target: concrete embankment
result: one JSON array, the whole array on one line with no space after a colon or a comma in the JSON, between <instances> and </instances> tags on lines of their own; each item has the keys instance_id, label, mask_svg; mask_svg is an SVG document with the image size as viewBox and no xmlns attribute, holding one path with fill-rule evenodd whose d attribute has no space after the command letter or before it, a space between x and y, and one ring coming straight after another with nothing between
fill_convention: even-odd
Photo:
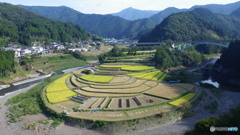
<instances>
[{"instance_id":1,"label":"concrete embankment","mask_svg":"<svg viewBox=\"0 0 240 135\"><path fill-rule=\"evenodd\" d=\"M71 68L64 70L61 71L64 73L69 73L73 71L82 69L95 66L100 64L92 64L94 65L85 66L81 67Z\"/></svg>"},{"instance_id":2,"label":"concrete embankment","mask_svg":"<svg viewBox=\"0 0 240 135\"><path fill-rule=\"evenodd\" d=\"M3 89L10 87L10 85L0 85L0 90Z\"/></svg>"},{"instance_id":3,"label":"concrete embankment","mask_svg":"<svg viewBox=\"0 0 240 135\"><path fill-rule=\"evenodd\" d=\"M53 73L52 73L45 75L33 78L21 81L13 83L12 85L15 86L27 83L39 80L44 79L51 76Z\"/></svg>"}]
</instances>

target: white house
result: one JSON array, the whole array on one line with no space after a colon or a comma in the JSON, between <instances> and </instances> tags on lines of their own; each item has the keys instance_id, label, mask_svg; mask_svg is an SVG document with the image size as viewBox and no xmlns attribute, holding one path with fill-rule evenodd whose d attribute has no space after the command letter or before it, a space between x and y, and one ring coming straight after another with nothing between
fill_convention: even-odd
<instances>
[{"instance_id":1,"label":"white house","mask_svg":"<svg viewBox=\"0 0 240 135\"><path fill-rule=\"evenodd\" d=\"M43 47L38 47L34 48L34 51L37 53L41 53L45 50L44 49Z\"/></svg>"},{"instance_id":2,"label":"white house","mask_svg":"<svg viewBox=\"0 0 240 135\"><path fill-rule=\"evenodd\" d=\"M64 45L58 45L60 46L56 46L57 51L58 50L62 50L65 49Z\"/></svg>"},{"instance_id":3,"label":"white house","mask_svg":"<svg viewBox=\"0 0 240 135\"><path fill-rule=\"evenodd\" d=\"M70 49L67 50L74 52L77 51L81 52L83 50L80 48L72 48Z\"/></svg>"},{"instance_id":4,"label":"white house","mask_svg":"<svg viewBox=\"0 0 240 135\"><path fill-rule=\"evenodd\" d=\"M83 51L85 52L89 50L86 48L82 48L82 52Z\"/></svg>"},{"instance_id":5,"label":"white house","mask_svg":"<svg viewBox=\"0 0 240 135\"><path fill-rule=\"evenodd\" d=\"M15 55L15 58L17 58L21 56L21 48L8 47L3 49L6 51L13 51Z\"/></svg>"},{"instance_id":6,"label":"white house","mask_svg":"<svg viewBox=\"0 0 240 135\"><path fill-rule=\"evenodd\" d=\"M23 56L27 54L31 54L33 52L29 49L23 49L21 52L22 57Z\"/></svg>"}]
</instances>

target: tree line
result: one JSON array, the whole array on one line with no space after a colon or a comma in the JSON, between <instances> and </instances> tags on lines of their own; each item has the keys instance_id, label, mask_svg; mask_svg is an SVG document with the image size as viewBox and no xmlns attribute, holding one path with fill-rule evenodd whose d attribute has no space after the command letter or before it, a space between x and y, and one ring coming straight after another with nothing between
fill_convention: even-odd
<instances>
[{"instance_id":1,"label":"tree line","mask_svg":"<svg viewBox=\"0 0 240 135\"><path fill-rule=\"evenodd\" d=\"M1 76L6 76L8 72L15 72L15 64L14 57L14 53L10 51L5 51L0 49L0 61L1 59L0 66L0 76L3 77Z\"/></svg>"},{"instance_id":2,"label":"tree line","mask_svg":"<svg viewBox=\"0 0 240 135\"><path fill-rule=\"evenodd\" d=\"M182 50L173 49L169 47L168 43L163 43L157 50L154 58L155 64L156 67L161 69L164 70L168 69L172 67L182 66L181 65L188 67L191 66L195 66L202 63L204 59L204 56L200 53L193 49L186 50L180 51Z\"/></svg>"}]
</instances>

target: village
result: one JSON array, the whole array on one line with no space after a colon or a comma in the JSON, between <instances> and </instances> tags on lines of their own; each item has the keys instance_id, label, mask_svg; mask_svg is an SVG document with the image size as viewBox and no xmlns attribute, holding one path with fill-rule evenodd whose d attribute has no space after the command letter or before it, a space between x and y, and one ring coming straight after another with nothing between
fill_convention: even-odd
<instances>
[{"instance_id":1,"label":"village","mask_svg":"<svg viewBox=\"0 0 240 135\"><path fill-rule=\"evenodd\" d=\"M25 46L14 44L8 44L5 48L4 46L3 50L8 51L13 51L15 55L15 58L18 58L24 56L36 54L42 54L40 55L47 54L51 54L56 52L60 52L64 50L66 50L74 52L76 51L81 52L85 52L98 50L102 45L103 47L103 43L99 41L91 41L93 42L87 41L83 41L85 42L78 42L72 43L66 42L64 43L52 42L48 44L43 44L39 42L34 42L30 45L32 46Z\"/></svg>"}]
</instances>

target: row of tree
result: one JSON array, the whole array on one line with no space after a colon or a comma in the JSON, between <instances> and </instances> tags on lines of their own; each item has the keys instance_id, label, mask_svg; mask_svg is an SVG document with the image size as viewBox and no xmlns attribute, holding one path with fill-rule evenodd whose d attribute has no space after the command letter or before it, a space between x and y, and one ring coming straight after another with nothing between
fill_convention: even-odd
<instances>
[{"instance_id":1,"label":"row of tree","mask_svg":"<svg viewBox=\"0 0 240 135\"><path fill-rule=\"evenodd\" d=\"M178 66L182 65L187 67L191 66L195 66L196 65L201 64L204 59L204 56L200 53L195 50L192 49L188 50L181 51L176 49L171 49L168 44L162 44L160 48L158 49L157 49L154 60L155 60L155 66L158 68L165 70L169 68Z\"/></svg>"},{"instance_id":2,"label":"row of tree","mask_svg":"<svg viewBox=\"0 0 240 135\"><path fill-rule=\"evenodd\" d=\"M1 59L0 64L0 76L6 76L8 72L14 72L15 70L15 64L14 57L14 53L10 51L5 51L0 49L0 61Z\"/></svg>"}]
</instances>

